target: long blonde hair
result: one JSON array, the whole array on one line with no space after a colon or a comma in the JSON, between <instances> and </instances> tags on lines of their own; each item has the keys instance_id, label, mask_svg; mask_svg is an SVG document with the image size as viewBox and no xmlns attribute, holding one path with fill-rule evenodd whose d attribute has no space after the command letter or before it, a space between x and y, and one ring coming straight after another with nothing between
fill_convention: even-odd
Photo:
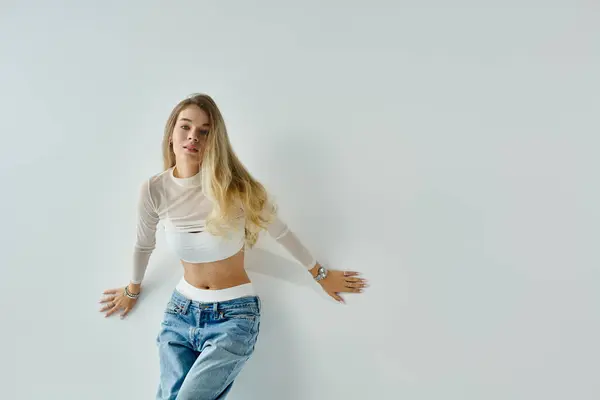
<instances>
[{"instance_id":1,"label":"long blonde hair","mask_svg":"<svg viewBox=\"0 0 600 400\"><path fill-rule=\"evenodd\" d=\"M197 106L209 115L210 126L201 163L202 190L213 202L214 206L206 221L208 231L213 234L220 235L230 228L242 209L245 217L245 242L250 248L256 243L260 231L270 223L276 212L275 206L269 201L268 194L264 186L252 176L239 159L232 148L223 117L214 100L208 94L194 94L180 101L173 109L166 123L162 146L164 167L165 171L175 165L175 155L170 141L179 113L185 108L191 105Z\"/></svg>"}]
</instances>

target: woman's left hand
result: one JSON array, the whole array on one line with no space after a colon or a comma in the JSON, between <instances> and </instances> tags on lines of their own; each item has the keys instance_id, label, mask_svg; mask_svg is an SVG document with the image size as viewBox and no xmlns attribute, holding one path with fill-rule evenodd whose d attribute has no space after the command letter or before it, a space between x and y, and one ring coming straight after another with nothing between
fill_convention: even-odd
<instances>
[{"instance_id":1,"label":"woman's left hand","mask_svg":"<svg viewBox=\"0 0 600 400\"><path fill-rule=\"evenodd\" d=\"M318 282L329 295L337 301L345 304L344 300L339 294L343 292L354 293L362 293L368 284L366 279L358 277L359 273L354 271L350 271L328 270L327 277ZM316 265L316 271L321 265Z\"/></svg>"}]
</instances>

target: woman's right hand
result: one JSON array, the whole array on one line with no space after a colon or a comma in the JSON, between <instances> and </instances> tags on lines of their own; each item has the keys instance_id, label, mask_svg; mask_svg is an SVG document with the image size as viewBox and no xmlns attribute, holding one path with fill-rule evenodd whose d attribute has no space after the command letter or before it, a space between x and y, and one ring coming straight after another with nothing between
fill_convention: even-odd
<instances>
[{"instance_id":1,"label":"woman's right hand","mask_svg":"<svg viewBox=\"0 0 600 400\"><path fill-rule=\"evenodd\" d=\"M114 313L122 309L121 319L123 319L131 310L135 305L138 299L133 299L125 295L125 287L120 288L110 289L103 291L104 297L98 302L103 303L107 303L98 311L103 312L107 311L105 317L108 317ZM135 289L129 287L129 291L132 293L139 293L139 288Z\"/></svg>"}]
</instances>

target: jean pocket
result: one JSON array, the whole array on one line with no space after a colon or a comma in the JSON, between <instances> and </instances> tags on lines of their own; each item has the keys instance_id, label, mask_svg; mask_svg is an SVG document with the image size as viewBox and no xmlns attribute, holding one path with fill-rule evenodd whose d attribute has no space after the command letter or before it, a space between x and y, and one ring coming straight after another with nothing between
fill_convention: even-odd
<instances>
[{"instance_id":1,"label":"jean pocket","mask_svg":"<svg viewBox=\"0 0 600 400\"><path fill-rule=\"evenodd\" d=\"M254 322L261 316L257 308L253 307L241 307L239 308L229 308L221 311L221 317L225 319L241 319L248 320Z\"/></svg>"},{"instance_id":2,"label":"jean pocket","mask_svg":"<svg viewBox=\"0 0 600 400\"><path fill-rule=\"evenodd\" d=\"M169 301L165 309L165 313L168 314L179 315L183 315L185 314L185 310L183 306L176 303L172 301Z\"/></svg>"}]
</instances>

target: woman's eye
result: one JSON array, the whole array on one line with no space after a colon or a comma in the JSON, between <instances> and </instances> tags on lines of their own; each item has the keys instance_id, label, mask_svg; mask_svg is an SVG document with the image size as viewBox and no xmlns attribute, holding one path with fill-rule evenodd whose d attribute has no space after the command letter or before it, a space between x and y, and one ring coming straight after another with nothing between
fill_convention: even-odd
<instances>
[{"instance_id":1,"label":"woman's eye","mask_svg":"<svg viewBox=\"0 0 600 400\"><path fill-rule=\"evenodd\" d=\"M189 126L185 125L181 126L181 128L185 130L189 130L190 129Z\"/></svg>"},{"instance_id":2,"label":"woman's eye","mask_svg":"<svg viewBox=\"0 0 600 400\"><path fill-rule=\"evenodd\" d=\"M204 136L208 135L209 131L207 130L200 130L200 134Z\"/></svg>"}]
</instances>

